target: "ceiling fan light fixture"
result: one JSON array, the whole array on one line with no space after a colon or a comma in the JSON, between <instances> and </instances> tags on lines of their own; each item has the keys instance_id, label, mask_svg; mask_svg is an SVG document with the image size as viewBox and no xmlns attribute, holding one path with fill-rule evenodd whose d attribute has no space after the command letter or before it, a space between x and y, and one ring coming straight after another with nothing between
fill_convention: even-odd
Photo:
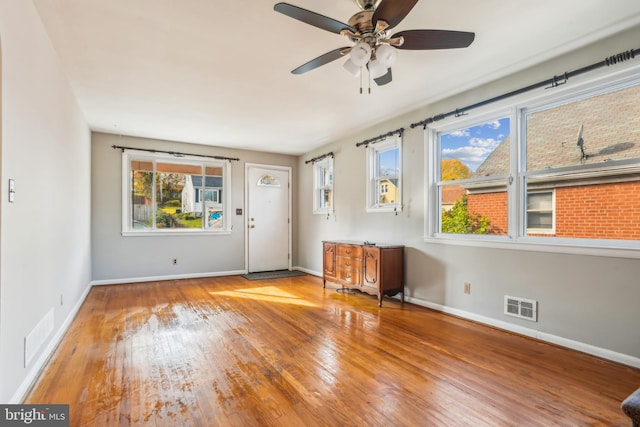
<instances>
[{"instance_id":1,"label":"ceiling fan light fixture","mask_svg":"<svg viewBox=\"0 0 640 427\"><path fill-rule=\"evenodd\" d=\"M397 49L387 44L380 44L376 49L376 60L380 62L385 68L390 67L394 64L397 57Z\"/></svg>"},{"instance_id":2,"label":"ceiling fan light fixture","mask_svg":"<svg viewBox=\"0 0 640 427\"><path fill-rule=\"evenodd\" d=\"M351 49L350 56L350 60L357 66L362 67L368 62L371 57L372 50L368 43L363 42L359 42Z\"/></svg>"},{"instance_id":3,"label":"ceiling fan light fixture","mask_svg":"<svg viewBox=\"0 0 640 427\"><path fill-rule=\"evenodd\" d=\"M351 59L347 59L343 65L344 68L356 77L360 76L361 72L361 68L362 67L355 65Z\"/></svg>"},{"instance_id":4,"label":"ceiling fan light fixture","mask_svg":"<svg viewBox=\"0 0 640 427\"><path fill-rule=\"evenodd\" d=\"M387 73L387 66L384 65L379 59L375 59L369 63L369 71L371 74L371 78L376 79L380 77L381 77Z\"/></svg>"}]
</instances>

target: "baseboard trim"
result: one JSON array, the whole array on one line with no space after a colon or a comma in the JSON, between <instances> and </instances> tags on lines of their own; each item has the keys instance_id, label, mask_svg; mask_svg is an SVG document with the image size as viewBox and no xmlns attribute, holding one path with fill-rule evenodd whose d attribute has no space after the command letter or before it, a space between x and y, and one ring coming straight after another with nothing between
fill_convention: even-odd
<instances>
[{"instance_id":1,"label":"baseboard trim","mask_svg":"<svg viewBox=\"0 0 640 427\"><path fill-rule=\"evenodd\" d=\"M322 273L305 268L303 267L295 266L291 269L294 270L301 271L305 273L319 277L323 277Z\"/></svg>"},{"instance_id":2,"label":"baseboard trim","mask_svg":"<svg viewBox=\"0 0 640 427\"><path fill-rule=\"evenodd\" d=\"M211 277L216 277L225 276L246 274L248 270L237 270L235 271L200 273L183 274L159 276L140 277L116 279L95 280L91 282L91 286L97 286L121 284L127 284L143 282L157 281L174 280L187 279Z\"/></svg>"},{"instance_id":3,"label":"baseboard trim","mask_svg":"<svg viewBox=\"0 0 640 427\"><path fill-rule=\"evenodd\" d=\"M405 301L428 308L476 322L543 341L592 355L604 359L636 368L640 368L640 358L584 343L559 336L543 332L480 315L466 311L434 303L413 297L406 297Z\"/></svg>"},{"instance_id":4,"label":"baseboard trim","mask_svg":"<svg viewBox=\"0 0 640 427\"><path fill-rule=\"evenodd\" d=\"M28 372L27 375L8 403L11 404L20 404L38 377L51 356L64 336L88 295L93 285L89 284L72 309L65 320L60 326L53 337L49 342L31 368Z\"/></svg>"}]
</instances>

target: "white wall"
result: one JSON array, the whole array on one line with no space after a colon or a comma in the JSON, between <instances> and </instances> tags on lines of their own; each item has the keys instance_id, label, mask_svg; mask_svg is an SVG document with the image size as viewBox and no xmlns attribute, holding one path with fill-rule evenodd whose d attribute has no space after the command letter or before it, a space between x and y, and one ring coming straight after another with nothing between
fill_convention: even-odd
<instances>
[{"instance_id":1,"label":"white wall","mask_svg":"<svg viewBox=\"0 0 640 427\"><path fill-rule=\"evenodd\" d=\"M322 271L321 240L342 239L405 244L407 295L416 301L469 317L528 333L628 363L640 366L640 335L637 331L640 320L638 305L640 298L640 260L598 256L574 255L424 243L425 142L422 127L411 129L409 124L496 96L602 60L607 56L639 47L640 27L558 59L396 118L306 154L299 160L299 244L296 260L298 266L318 273ZM392 213L365 213L365 148L355 148L356 143L401 127L406 129L403 148L404 184L403 192L404 210L397 216ZM336 216L312 215L312 167L303 161L329 151L335 152L334 191ZM502 315L504 294L539 300L539 321L535 323ZM463 282L470 282L472 286L470 296L463 293Z\"/></svg>"},{"instance_id":2,"label":"white wall","mask_svg":"<svg viewBox=\"0 0 640 427\"><path fill-rule=\"evenodd\" d=\"M8 402L21 397L41 362L40 357L49 353L45 349L55 343L56 334L60 333L87 289L91 279L90 250L90 132L35 9L30 1L0 0L0 37L2 60L2 150L0 257L0 402ZM55 319L54 331L28 366L24 367L24 338L52 307ZM7 203L8 178L15 179L16 203Z\"/></svg>"},{"instance_id":3,"label":"white wall","mask_svg":"<svg viewBox=\"0 0 640 427\"><path fill-rule=\"evenodd\" d=\"M227 149L199 145L98 133L93 133L92 138L92 242L93 280L97 283L117 283L161 277L186 277L237 273L245 270L245 163L256 163L292 167L293 205L297 203L295 184L297 176L297 158L293 156ZM113 145L240 158L239 162L231 161L232 203L232 217L233 229L229 235L123 237L121 233L122 203L122 152L112 148ZM237 207L244 211L241 217L235 214ZM177 265L173 265L172 258L178 259ZM294 232L293 241L297 238Z\"/></svg>"}]
</instances>

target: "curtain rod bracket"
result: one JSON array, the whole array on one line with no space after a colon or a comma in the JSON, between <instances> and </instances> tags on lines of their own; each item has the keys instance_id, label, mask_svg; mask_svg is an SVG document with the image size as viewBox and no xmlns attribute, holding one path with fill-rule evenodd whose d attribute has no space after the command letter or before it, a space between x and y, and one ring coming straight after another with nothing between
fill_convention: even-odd
<instances>
[{"instance_id":1,"label":"curtain rod bracket","mask_svg":"<svg viewBox=\"0 0 640 427\"><path fill-rule=\"evenodd\" d=\"M554 88L567 83L568 79L568 74L565 72L563 75L559 76L554 75L551 82L551 83L552 84L545 89L549 89Z\"/></svg>"}]
</instances>

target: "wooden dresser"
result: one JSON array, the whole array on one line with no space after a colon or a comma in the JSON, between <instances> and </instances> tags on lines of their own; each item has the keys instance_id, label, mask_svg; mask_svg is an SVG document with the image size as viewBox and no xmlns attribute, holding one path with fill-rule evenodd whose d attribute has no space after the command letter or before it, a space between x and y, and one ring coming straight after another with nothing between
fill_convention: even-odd
<instances>
[{"instance_id":1,"label":"wooden dresser","mask_svg":"<svg viewBox=\"0 0 640 427\"><path fill-rule=\"evenodd\" d=\"M327 280L340 284L343 288L356 289L378 297L378 306L382 306L383 295L392 296L402 292L401 301L404 302L404 246L400 245L367 244L345 241L323 241L323 282L326 287Z\"/></svg>"}]
</instances>

